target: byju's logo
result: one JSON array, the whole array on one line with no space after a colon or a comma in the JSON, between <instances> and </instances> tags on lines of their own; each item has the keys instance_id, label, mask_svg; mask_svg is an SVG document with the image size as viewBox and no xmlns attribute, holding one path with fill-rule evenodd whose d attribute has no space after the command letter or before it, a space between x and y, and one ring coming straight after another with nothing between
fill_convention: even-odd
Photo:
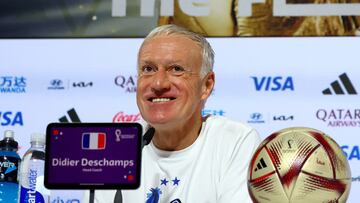
<instances>
[{"instance_id":1,"label":"byju's logo","mask_svg":"<svg viewBox=\"0 0 360 203\"><path fill-rule=\"evenodd\" d=\"M137 76L127 76L120 75L116 76L114 81L116 86L118 86L125 90L126 93L132 93L136 92L136 84Z\"/></svg>"},{"instance_id":2,"label":"byju's logo","mask_svg":"<svg viewBox=\"0 0 360 203\"><path fill-rule=\"evenodd\" d=\"M72 122L81 122L79 117L74 108L71 109L67 111L68 115L70 118ZM69 121L66 116L67 115L63 116L60 119L59 117L59 122L66 123L70 122Z\"/></svg>"},{"instance_id":3,"label":"byju's logo","mask_svg":"<svg viewBox=\"0 0 360 203\"><path fill-rule=\"evenodd\" d=\"M322 93L325 95L331 95L333 94L331 90L332 89L336 95L344 95L346 90L346 93L352 95L356 95L357 93L354 87L346 73L344 73L339 76L339 79L341 80L337 80L331 83L331 88L324 89ZM345 92L344 90L342 87L342 85L345 89Z\"/></svg>"},{"instance_id":4,"label":"byju's logo","mask_svg":"<svg viewBox=\"0 0 360 203\"><path fill-rule=\"evenodd\" d=\"M25 93L26 91L26 78L22 76L18 77L19 76L0 76L0 93Z\"/></svg>"},{"instance_id":5,"label":"byju's logo","mask_svg":"<svg viewBox=\"0 0 360 203\"><path fill-rule=\"evenodd\" d=\"M202 116L210 115L221 116L225 116L225 111L221 109L203 109L202 112Z\"/></svg>"},{"instance_id":6,"label":"byju's logo","mask_svg":"<svg viewBox=\"0 0 360 203\"><path fill-rule=\"evenodd\" d=\"M341 147L341 148L343 151L348 160L355 160L360 161L360 153L359 146L355 145L355 146L344 145L342 146Z\"/></svg>"},{"instance_id":7,"label":"byju's logo","mask_svg":"<svg viewBox=\"0 0 360 203\"><path fill-rule=\"evenodd\" d=\"M139 120L140 120L141 116L140 113L134 114L127 114L121 111L122 112L118 112L113 118L113 122L117 123L124 122L135 122Z\"/></svg>"},{"instance_id":8,"label":"byju's logo","mask_svg":"<svg viewBox=\"0 0 360 203\"><path fill-rule=\"evenodd\" d=\"M73 82L72 85L72 87L77 88L81 88L92 87L93 86L93 82Z\"/></svg>"},{"instance_id":9,"label":"byju's logo","mask_svg":"<svg viewBox=\"0 0 360 203\"><path fill-rule=\"evenodd\" d=\"M265 119L264 121L263 117L261 113L256 113L258 112L250 114L250 120L246 121L249 123L265 123Z\"/></svg>"},{"instance_id":10,"label":"byju's logo","mask_svg":"<svg viewBox=\"0 0 360 203\"><path fill-rule=\"evenodd\" d=\"M22 112L13 112L9 111L1 112L0 110L0 125L3 126L17 126L15 125L23 126L23 119Z\"/></svg>"},{"instance_id":11,"label":"byju's logo","mask_svg":"<svg viewBox=\"0 0 360 203\"><path fill-rule=\"evenodd\" d=\"M360 127L360 109L329 109L331 110L323 109L318 109L316 113L316 118L326 123L328 127Z\"/></svg>"},{"instance_id":12,"label":"byju's logo","mask_svg":"<svg viewBox=\"0 0 360 203\"><path fill-rule=\"evenodd\" d=\"M251 78L253 79L256 91L294 91L294 85L293 78L289 76L287 77L277 76L271 77L273 76L268 76L260 77L252 76Z\"/></svg>"},{"instance_id":13,"label":"byju's logo","mask_svg":"<svg viewBox=\"0 0 360 203\"><path fill-rule=\"evenodd\" d=\"M49 90L62 90L66 88L63 86L63 81L59 79L54 79L50 81L50 85L48 87Z\"/></svg>"}]
</instances>

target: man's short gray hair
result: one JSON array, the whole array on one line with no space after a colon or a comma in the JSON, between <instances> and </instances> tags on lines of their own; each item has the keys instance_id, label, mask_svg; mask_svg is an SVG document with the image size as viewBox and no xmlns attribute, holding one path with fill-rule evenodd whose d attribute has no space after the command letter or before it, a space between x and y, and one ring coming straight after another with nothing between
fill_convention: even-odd
<instances>
[{"instance_id":1,"label":"man's short gray hair","mask_svg":"<svg viewBox=\"0 0 360 203\"><path fill-rule=\"evenodd\" d=\"M150 32L145 38L143 43L142 43L141 47L150 39L157 36L162 35L181 35L186 37L192 40L197 43L200 47L202 51L202 66L200 72L200 76L201 78L205 77L205 75L213 70L214 60L214 52L211 46L205 37L197 33L195 33L187 29L173 24L168 24L170 25L164 25L157 27Z\"/></svg>"}]
</instances>

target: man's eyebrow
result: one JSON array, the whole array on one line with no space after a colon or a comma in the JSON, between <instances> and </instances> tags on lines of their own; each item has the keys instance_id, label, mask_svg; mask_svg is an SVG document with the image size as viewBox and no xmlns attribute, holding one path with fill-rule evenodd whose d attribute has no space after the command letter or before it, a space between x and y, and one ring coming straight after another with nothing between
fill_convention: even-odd
<instances>
[{"instance_id":1,"label":"man's eyebrow","mask_svg":"<svg viewBox=\"0 0 360 203\"><path fill-rule=\"evenodd\" d=\"M151 61L149 60L143 60L139 62L141 63L139 64L153 65L155 64Z\"/></svg>"}]
</instances>

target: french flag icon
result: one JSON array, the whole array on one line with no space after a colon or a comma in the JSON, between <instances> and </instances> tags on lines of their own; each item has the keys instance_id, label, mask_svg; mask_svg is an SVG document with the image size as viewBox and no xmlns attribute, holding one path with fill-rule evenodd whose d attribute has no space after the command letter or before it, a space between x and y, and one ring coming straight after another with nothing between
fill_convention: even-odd
<instances>
[{"instance_id":1,"label":"french flag icon","mask_svg":"<svg viewBox=\"0 0 360 203\"><path fill-rule=\"evenodd\" d=\"M106 141L106 134L101 132L88 132L82 134L82 149L87 150L101 150L105 149Z\"/></svg>"}]
</instances>

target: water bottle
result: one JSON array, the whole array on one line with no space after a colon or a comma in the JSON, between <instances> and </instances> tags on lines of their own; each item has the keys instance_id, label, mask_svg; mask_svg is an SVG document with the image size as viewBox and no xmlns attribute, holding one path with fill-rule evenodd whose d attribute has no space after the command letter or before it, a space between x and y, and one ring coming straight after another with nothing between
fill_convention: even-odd
<instances>
[{"instance_id":1,"label":"water bottle","mask_svg":"<svg viewBox=\"0 0 360 203\"><path fill-rule=\"evenodd\" d=\"M20 174L19 178L20 190L19 203L50 203L50 191L44 187L44 178L45 156L45 136L42 134L35 133L31 135L31 146L24 155L20 167Z\"/></svg>"},{"instance_id":2,"label":"water bottle","mask_svg":"<svg viewBox=\"0 0 360 203\"><path fill-rule=\"evenodd\" d=\"M0 141L0 202L9 203L16 203L18 199L18 167L21 161L19 155L17 154L18 144L14 139L14 132L9 130L5 131L3 140Z\"/></svg>"}]
</instances>

